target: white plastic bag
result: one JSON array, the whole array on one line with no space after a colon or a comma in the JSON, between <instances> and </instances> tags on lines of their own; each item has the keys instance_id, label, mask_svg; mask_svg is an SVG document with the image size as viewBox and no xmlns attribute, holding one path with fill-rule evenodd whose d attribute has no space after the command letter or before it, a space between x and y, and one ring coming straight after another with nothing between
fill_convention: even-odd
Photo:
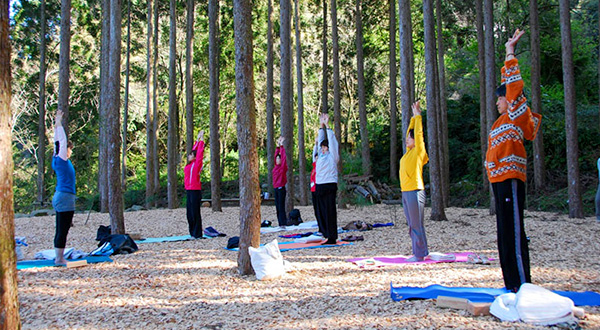
<instances>
[{"instance_id":1,"label":"white plastic bag","mask_svg":"<svg viewBox=\"0 0 600 330\"><path fill-rule=\"evenodd\" d=\"M566 322L576 321L573 315L574 302L570 299L559 295L544 288L528 283L523 283L517 293L517 300L516 307L521 320L528 323L532 323L544 325L551 325Z\"/></svg>"},{"instance_id":2,"label":"white plastic bag","mask_svg":"<svg viewBox=\"0 0 600 330\"><path fill-rule=\"evenodd\" d=\"M277 240L275 238L273 241L258 248L249 247L249 250L252 266L255 272L257 279L262 280L266 280L276 278L282 276L285 272L283 258L279 249Z\"/></svg>"}]
</instances>

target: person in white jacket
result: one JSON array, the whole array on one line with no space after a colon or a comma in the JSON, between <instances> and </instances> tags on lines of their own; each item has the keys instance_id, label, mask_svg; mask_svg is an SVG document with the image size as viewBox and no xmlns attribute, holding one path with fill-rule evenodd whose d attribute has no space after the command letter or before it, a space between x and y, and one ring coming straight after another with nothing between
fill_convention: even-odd
<instances>
[{"instance_id":1,"label":"person in white jacket","mask_svg":"<svg viewBox=\"0 0 600 330\"><path fill-rule=\"evenodd\" d=\"M324 113L320 115L320 127L317 142L313 155L317 154L318 157L313 156L313 161L316 161L316 175L315 179L316 187L316 199L318 204L317 211L321 220L323 228L323 236L328 240L322 244L336 244L338 236L337 229L337 211L336 204L338 173L339 149L338 142L333 131L326 127L330 117Z\"/></svg>"}]
</instances>

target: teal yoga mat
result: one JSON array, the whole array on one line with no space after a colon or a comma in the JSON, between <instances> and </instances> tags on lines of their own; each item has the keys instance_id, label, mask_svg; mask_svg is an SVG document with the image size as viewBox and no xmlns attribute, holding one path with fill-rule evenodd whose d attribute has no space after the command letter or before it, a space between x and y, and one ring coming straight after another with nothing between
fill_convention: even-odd
<instances>
[{"instance_id":1,"label":"teal yoga mat","mask_svg":"<svg viewBox=\"0 0 600 330\"><path fill-rule=\"evenodd\" d=\"M54 264L54 260L27 260L23 261L17 262L17 269L19 270L32 268L53 267L65 267L63 266L57 266ZM90 264L95 263L108 262L112 262L113 260L107 256L90 256L80 259L67 259L67 261L75 261L86 260Z\"/></svg>"}]
</instances>

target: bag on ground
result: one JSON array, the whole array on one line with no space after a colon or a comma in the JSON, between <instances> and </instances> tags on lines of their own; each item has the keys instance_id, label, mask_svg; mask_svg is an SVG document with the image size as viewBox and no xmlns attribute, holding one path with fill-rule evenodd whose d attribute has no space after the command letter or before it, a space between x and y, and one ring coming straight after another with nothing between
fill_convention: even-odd
<instances>
[{"instance_id":1,"label":"bag on ground","mask_svg":"<svg viewBox=\"0 0 600 330\"><path fill-rule=\"evenodd\" d=\"M289 214L289 218L287 224L289 226L296 226L303 222L300 215L300 211L297 209L292 209Z\"/></svg>"},{"instance_id":2,"label":"bag on ground","mask_svg":"<svg viewBox=\"0 0 600 330\"><path fill-rule=\"evenodd\" d=\"M266 280L276 278L282 276L285 272L285 270L283 258L279 249L277 240L275 240L258 248L249 247L249 251L252 265L258 280Z\"/></svg>"}]
</instances>

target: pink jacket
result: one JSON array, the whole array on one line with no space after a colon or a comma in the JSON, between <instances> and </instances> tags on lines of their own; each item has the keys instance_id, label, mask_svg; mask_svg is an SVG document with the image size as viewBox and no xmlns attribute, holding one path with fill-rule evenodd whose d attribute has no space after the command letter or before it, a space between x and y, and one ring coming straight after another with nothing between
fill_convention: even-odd
<instances>
[{"instance_id":1,"label":"pink jacket","mask_svg":"<svg viewBox=\"0 0 600 330\"><path fill-rule=\"evenodd\" d=\"M193 150L197 152L195 160L187 164L184 169L184 185L186 190L201 190L201 182L200 175L203 165L203 157L205 144L204 141L199 141L194 144Z\"/></svg>"},{"instance_id":2,"label":"pink jacket","mask_svg":"<svg viewBox=\"0 0 600 330\"><path fill-rule=\"evenodd\" d=\"M276 148L275 155L275 159L279 153L281 156L281 161L280 165L274 164L274 167L272 171L273 188L279 188L285 186L287 182L287 170L288 168L286 158L286 153L284 148L285 147L281 146Z\"/></svg>"}]
</instances>

